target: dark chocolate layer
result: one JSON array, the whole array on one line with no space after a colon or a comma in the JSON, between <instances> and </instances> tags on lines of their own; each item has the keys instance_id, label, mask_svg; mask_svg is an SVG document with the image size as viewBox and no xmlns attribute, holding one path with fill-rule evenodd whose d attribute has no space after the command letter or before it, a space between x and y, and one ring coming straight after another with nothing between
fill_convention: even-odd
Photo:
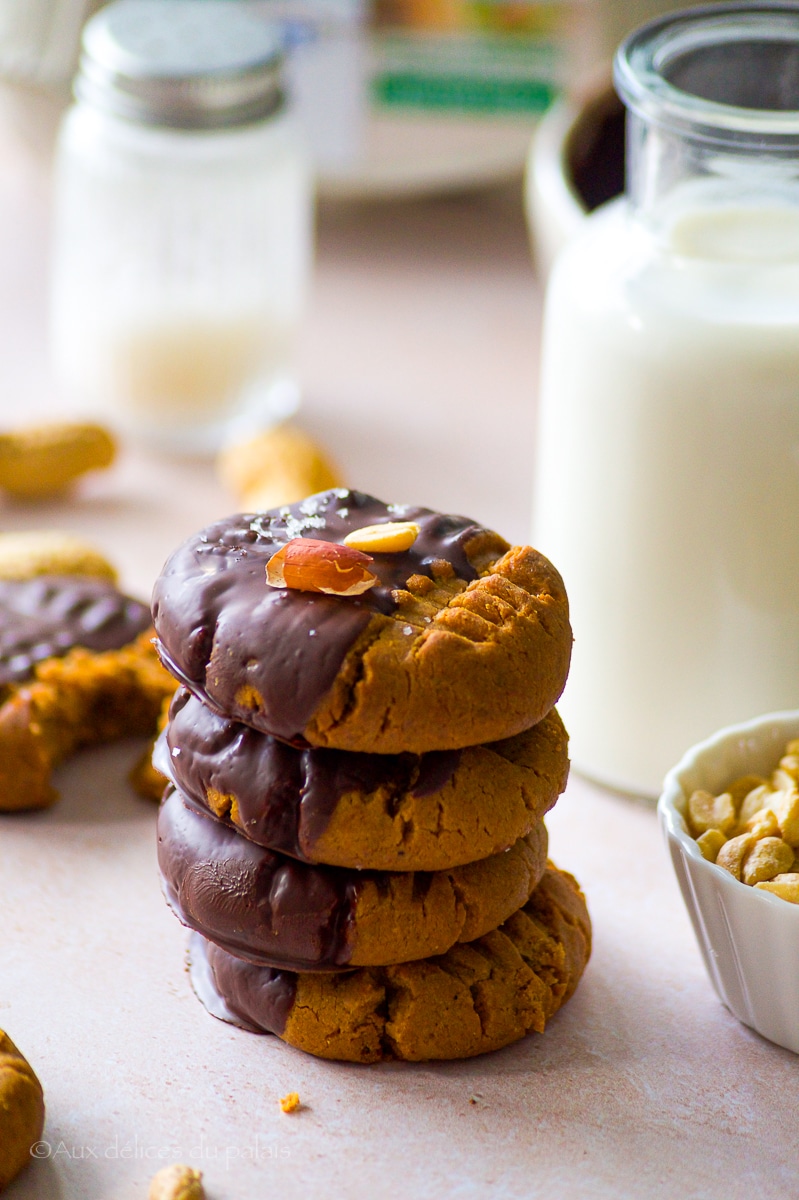
<instances>
[{"instance_id":1,"label":"dark chocolate layer","mask_svg":"<svg viewBox=\"0 0 799 1200\"><path fill-rule=\"evenodd\" d=\"M22 682L32 677L36 665L48 658L61 657L77 646L98 652L117 649L133 641L136 636L148 628L151 622L149 610L145 605L122 594L109 581L85 576L40 576L24 581L0 580L0 687Z\"/></svg>"},{"instance_id":2,"label":"dark chocolate layer","mask_svg":"<svg viewBox=\"0 0 799 1200\"><path fill-rule=\"evenodd\" d=\"M189 539L171 556L153 590L153 616L165 665L180 680L224 714L245 718L260 729L287 740L295 738L308 724L333 683L349 649L375 613L390 613L395 607L393 592L415 574L431 576L435 561L449 561L458 577L469 582L477 577L464 548L482 529L466 518L443 515L424 508L389 505L358 492L336 488L292 506L263 514L242 514L218 522ZM358 597L340 597L270 587L266 582L266 563L287 541L300 536L341 544L348 533L363 526L394 521L415 521L421 530L412 547L403 553L375 553L370 568L380 583ZM235 699L247 687L264 699L256 714Z\"/></svg>"},{"instance_id":3,"label":"dark chocolate layer","mask_svg":"<svg viewBox=\"0 0 799 1200\"><path fill-rule=\"evenodd\" d=\"M207 812L209 792L235 797L243 830L251 841L308 862L310 851L324 832L341 796L354 792L367 795L383 788L391 797L409 792L421 798L439 791L454 774L460 759L460 751L431 752L423 755L378 755L313 748L299 750L243 724L220 717L182 687L173 700L166 735L167 762L165 768L187 799Z\"/></svg>"},{"instance_id":4,"label":"dark chocolate layer","mask_svg":"<svg viewBox=\"0 0 799 1200\"><path fill-rule=\"evenodd\" d=\"M268 1032L282 1036L296 996L297 977L295 973L275 968L261 967L255 972L250 964L225 953L198 933L193 931L190 939L189 962L191 983L197 997L211 1015L252 1032ZM254 1023L246 1013L257 1013L259 1024Z\"/></svg>"},{"instance_id":5,"label":"dark chocolate layer","mask_svg":"<svg viewBox=\"0 0 799 1200\"><path fill-rule=\"evenodd\" d=\"M158 860L167 901L182 922L238 956L256 963L303 971L335 970L347 966L351 951L348 935L352 925L360 879L366 875L342 869L307 865L257 846L210 816L204 816L187 807L176 790L168 788L158 817Z\"/></svg>"}]
</instances>

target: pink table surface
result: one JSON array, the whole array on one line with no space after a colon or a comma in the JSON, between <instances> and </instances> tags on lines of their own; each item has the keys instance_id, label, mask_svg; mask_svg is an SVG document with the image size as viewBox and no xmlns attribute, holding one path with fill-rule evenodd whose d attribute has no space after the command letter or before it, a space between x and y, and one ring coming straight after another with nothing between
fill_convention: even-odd
<instances>
[{"instance_id":1,"label":"pink table surface","mask_svg":"<svg viewBox=\"0 0 799 1200\"><path fill-rule=\"evenodd\" d=\"M420 1197L709 1198L787 1197L799 1192L795 1139L797 1060L741 1026L719 1003L705 975L651 809L573 779L549 821L553 857L584 884L595 928L594 955L578 993L545 1033L490 1056L460 1063L363 1067L317 1062L271 1038L246 1034L208 1018L193 996L183 966L185 934L163 903L155 874L154 808L131 793L123 777L140 747L119 746L84 755L58 772L62 801L48 813L0 818L0 1024L29 1056L44 1084L48 1112L42 1156L8 1190L10 1200L135 1200L162 1163L184 1159L203 1169L211 1200ZM539 304L517 195L490 195L323 213L316 284L300 364L305 401L301 420L335 453L349 482L388 498L467 512L519 540L527 536ZM0 509L3 529L58 526L88 535L114 558L128 587L145 596L166 554L182 537L233 506L206 463L169 461L127 446L116 468L92 480L67 505ZM4 357L3 422L59 412L45 356L46 178L0 144L0 344ZM278 1097L297 1090L304 1106L291 1117L280 1113Z\"/></svg>"}]
</instances>

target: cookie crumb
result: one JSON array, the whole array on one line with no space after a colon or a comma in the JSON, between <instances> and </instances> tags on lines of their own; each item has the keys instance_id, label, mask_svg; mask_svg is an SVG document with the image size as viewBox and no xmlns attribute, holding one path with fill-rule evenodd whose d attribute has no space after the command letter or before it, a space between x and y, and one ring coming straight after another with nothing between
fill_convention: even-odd
<instances>
[{"instance_id":1,"label":"cookie crumb","mask_svg":"<svg viewBox=\"0 0 799 1200\"><path fill-rule=\"evenodd\" d=\"M291 1092L279 1099L281 1110L285 1113L291 1113L297 1111L301 1106L300 1098L297 1092Z\"/></svg>"}]
</instances>

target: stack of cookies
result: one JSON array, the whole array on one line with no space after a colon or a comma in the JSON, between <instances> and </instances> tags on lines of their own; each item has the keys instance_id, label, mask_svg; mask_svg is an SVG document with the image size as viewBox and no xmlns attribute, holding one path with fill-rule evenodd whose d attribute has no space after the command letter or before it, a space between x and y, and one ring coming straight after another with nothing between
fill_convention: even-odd
<instances>
[{"instance_id":1,"label":"stack of cookies","mask_svg":"<svg viewBox=\"0 0 799 1200\"><path fill-rule=\"evenodd\" d=\"M228 517L192 537L171 556L155 586L153 609L161 659L180 684L156 755L169 782L159 817L159 859L166 899L191 934L192 985L209 1012L249 1029L268 1032L321 1057L361 1062L467 1057L505 1045L543 1026L576 987L589 954L590 928L583 898L573 879L547 862L543 817L566 785L568 740L553 706L565 682L572 647L566 597L559 574L530 547L510 549L501 537L463 518L386 504L357 492L335 489L273 512Z\"/></svg>"}]
</instances>

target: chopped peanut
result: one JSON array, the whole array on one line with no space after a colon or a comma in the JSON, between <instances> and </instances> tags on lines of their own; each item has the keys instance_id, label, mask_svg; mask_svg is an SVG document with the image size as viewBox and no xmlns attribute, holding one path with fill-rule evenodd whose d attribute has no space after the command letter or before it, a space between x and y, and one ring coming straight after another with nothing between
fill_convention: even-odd
<instances>
[{"instance_id":1,"label":"chopped peanut","mask_svg":"<svg viewBox=\"0 0 799 1200\"><path fill-rule=\"evenodd\" d=\"M778 875L767 881L759 882L754 885L757 889L768 891L792 903L799 904L799 873L791 872Z\"/></svg>"},{"instance_id":2,"label":"chopped peanut","mask_svg":"<svg viewBox=\"0 0 799 1200\"><path fill-rule=\"evenodd\" d=\"M726 790L731 796L736 812L740 814L740 810L745 799L758 786L763 785L767 782L763 777L751 774L739 778L730 785Z\"/></svg>"},{"instance_id":3,"label":"chopped peanut","mask_svg":"<svg viewBox=\"0 0 799 1200\"><path fill-rule=\"evenodd\" d=\"M724 834L718 829L708 829L696 839L701 852L704 858L712 862L716 862L717 856L721 848L727 840Z\"/></svg>"},{"instance_id":4,"label":"chopped peanut","mask_svg":"<svg viewBox=\"0 0 799 1200\"><path fill-rule=\"evenodd\" d=\"M756 840L751 834L744 834L733 838L726 842L717 855L716 863L728 871L738 880L742 880L742 871L744 862L755 844Z\"/></svg>"},{"instance_id":5,"label":"chopped peanut","mask_svg":"<svg viewBox=\"0 0 799 1200\"><path fill-rule=\"evenodd\" d=\"M749 820L769 806L769 802L773 793L766 783L756 787L746 795L740 807L739 814L739 830L745 829Z\"/></svg>"},{"instance_id":6,"label":"chopped peanut","mask_svg":"<svg viewBox=\"0 0 799 1200\"><path fill-rule=\"evenodd\" d=\"M693 793L688 804L688 823L693 836L697 837L710 829L717 829L726 835L732 832L736 824L736 812L729 792L715 797L707 791L699 790Z\"/></svg>"},{"instance_id":7,"label":"chopped peanut","mask_svg":"<svg viewBox=\"0 0 799 1200\"><path fill-rule=\"evenodd\" d=\"M741 832L750 832L758 839L773 837L779 837L779 826L774 812L770 809L760 809L746 824L746 828Z\"/></svg>"},{"instance_id":8,"label":"chopped peanut","mask_svg":"<svg viewBox=\"0 0 799 1200\"><path fill-rule=\"evenodd\" d=\"M793 903L799 903L799 738L786 745L777 765L767 778L752 774L739 777L717 795L701 789L693 792L688 801L686 812L686 823L702 855L706 860L723 868L744 884L766 890Z\"/></svg>"},{"instance_id":9,"label":"chopped peanut","mask_svg":"<svg viewBox=\"0 0 799 1200\"><path fill-rule=\"evenodd\" d=\"M782 838L790 845L795 847L799 846L799 791L795 786L789 791L779 790L770 799L769 806L773 809L778 822Z\"/></svg>"},{"instance_id":10,"label":"chopped peanut","mask_svg":"<svg viewBox=\"0 0 799 1200\"><path fill-rule=\"evenodd\" d=\"M744 862L741 876L744 883L752 885L772 878L776 875L786 872L793 864L793 849L778 837L767 836L757 840Z\"/></svg>"}]
</instances>

